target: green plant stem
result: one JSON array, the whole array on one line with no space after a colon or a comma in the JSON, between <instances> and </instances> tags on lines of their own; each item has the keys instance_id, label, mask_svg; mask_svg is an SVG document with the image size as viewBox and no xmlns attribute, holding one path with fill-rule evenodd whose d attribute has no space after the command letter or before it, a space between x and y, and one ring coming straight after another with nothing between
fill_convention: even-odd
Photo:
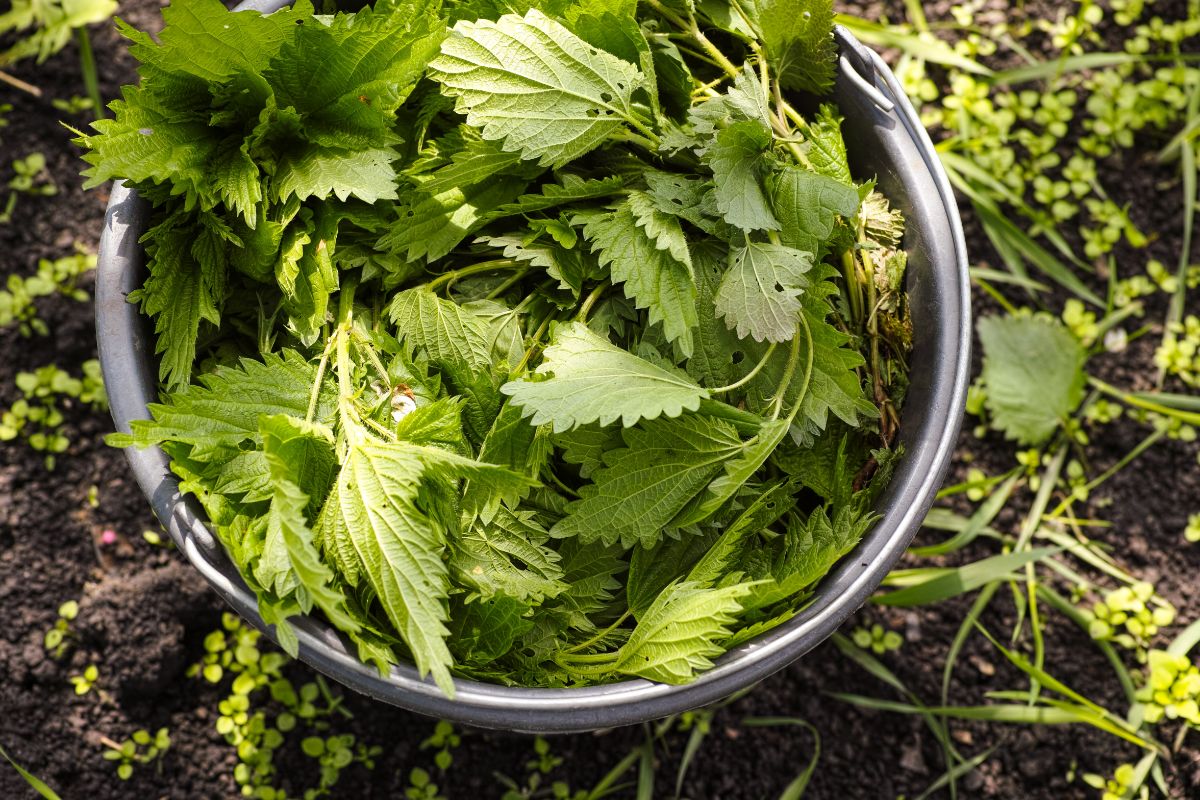
<instances>
[{"instance_id":1,"label":"green plant stem","mask_svg":"<svg viewBox=\"0 0 1200 800\"><path fill-rule=\"evenodd\" d=\"M38 98L43 96L42 90L38 87L28 83L0 69L0 83L4 83Z\"/></svg>"},{"instance_id":2,"label":"green plant stem","mask_svg":"<svg viewBox=\"0 0 1200 800\"><path fill-rule=\"evenodd\" d=\"M606 279L592 289L581 305L574 319L578 322L586 322L587 318L595 304L603 294L611 285Z\"/></svg>"},{"instance_id":3,"label":"green plant stem","mask_svg":"<svg viewBox=\"0 0 1200 800\"><path fill-rule=\"evenodd\" d=\"M772 342L762 357L752 370L739 380L727 385L715 388L709 389L710 394L719 394L735 390L751 381L764 367L777 347L777 343Z\"/></svg>"},{"instance_id":4,"label":"green plant stem","mask_svg":"<svg viewBox=\"0 0 1200 800\"><path fill-rule=\"evenodd\" d=\"M700 29L693 14L686 20L657 0L644 0L645 3L655 10L658 14L684 32L690 35L693 39L717 65L731 78L736 78L740 72L739 68L730 61L705 35Z\"/></svg>"},{"instance_id":5,"label":"green plant stem","mask_svg":"<svg viewBox=\"0 0 1200 800\"><path fill-rule=\"evenodd\" d=\"M435 292L444 285L450 286L459 279L475 274L515 268L525 268L524 263L511 259L496 259L475 264L441 274L426 284L429 290Z\"/></svg>"},{"instance_id":6,"label":"green plant stem","mask_svg":"<svg viewBox=\"0 0 1200 800\"><path fill-rule=\"evenodd\" d=\"M486 295L485 299L492 300L500 296L528 274L529 269L523 269L515 273Z\"/></svg>"},{"instance_id":7,"label":"green plant stem","mask_svg":"<svg viewBox=\"0 0 1200 800\"><path fill-rule=\"evenodd\" d=\"M1164 430L1155 430L1147 436L1117 462L1083 487L1089 493L1112 477L1134 460L1150 447L1167 434ZM1070 495L1061 501L1054 511L1047 515L1047 518L1056 518L1063 514L1075 501L1074 495Z\"/></svg>"},{"instance_id":8,"label":"green plant stem","mask_svg":"<svg viewBox=\"0 0 1200 800\"><path fill-rule=\"evenodd\" d=\"M337 337L336 332L326 343L319 361L316 375L311 392L305 419L307 423L313 421L319 400L320 391L328 365L330 354L336 343Z\"/></svg>"},{"instance_id":9,"label":"green plant stem","mask_svg":"<svg viewBox=\"0 0 1200 800\"><path fill-rule=\"evenodd\" d=\"M80 67L86 91L93 105L93 114L95 119L100 119L105 116L103 102L99 87L97 69L89 34L85 26L75 29L75 35L79 50Z\"/></svg>"},{"instance_id":10,"label":"green plant stem","mask_svg":"<svg viewBox=\"0 0 1200 800\"><path fill-rule=\"evenodd\" d=\"M772 420L778 419L787 391L799 361L799 335L792 338L792 345L787 364L780 384L772 400ZM808 347L808 355L805 380L797 400L797 407L803 400L811 376L813 349L812 334L805 317L802 312L799 317L801 323L805 330L805 336Z\"/></svg>"},{"instance_id":11,"label":"green plant stem","mask_svg":"<svg viewBox=\"0 0 1200 800\"><path fill-rule=\"evenodd\" d=\"M593 636L581 643L562 651L563 654L573 654L580 650L584 649L601 640L628 619L632 614L632 610L627 609L620 617L608 626Z\"/></svg>"},{"instance_id":12,"label":"green plant stem","mask_svg":"<svg viewBox=\"0 0 1200 800\"><path fill-rule=\"evenodd\" d=\"M1200 413L1196 413L1170 408L1123 391L1097 378L1089 376L1089 384L1106 394L1119 400L1127 405L1178 419L1187 424L1194 425L1200 425Z\"/></svg>"}]
</instances>

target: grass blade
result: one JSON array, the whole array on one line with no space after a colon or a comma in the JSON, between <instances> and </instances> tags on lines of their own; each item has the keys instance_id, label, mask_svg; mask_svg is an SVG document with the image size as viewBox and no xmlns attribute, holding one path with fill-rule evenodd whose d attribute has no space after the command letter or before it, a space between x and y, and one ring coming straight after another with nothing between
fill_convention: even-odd
<instances>
[{"instance_id":1,"label":"grass blade","mask_svg":"<svg viewBox=\"0 0 1200 800\"><path fill-rule=\"evenodd\" d=\"M806 767L787 785L779 796L778 800L801 800L819 761L821 749L821 739L818 730L805 720L793 717L749 717L743 720L743 724L749 727L763 727L792 725L802 727L812 735L814 740L813 755Z\"/></svg>"},{"instance_id":2,"label":"grass blade","mask_svg":"<svg viewBox=\"0 0 1200 800\"><path fill-rule=\"evenodd\" d=\"M909 607L934 603L972 591L995 581L1007 580L1013 571L1059 551L1058 548L1036 548L1027 551L1010 553L991 557L956 568L947 573L938 575L922 583L904 588L872 599L875 604L898 607Z\"/></svg>"},{"instance_id":3,"label":"grass blade","mask_svg":"<svg viewBox=\"0 0 1200 800\"><path fill-rule=\"evenodd\" d=\"M12 759L6 751L0 746L0 754L30 786L35 791L46 800L61 800L58 794L40 779L29 772Z\"/></svg>"},{"instance_id":4,"label":"grass blade","mask_svg":"<svg viewBox=\"0 0 1200 800\"><path fill-rule=\"evenodd\" d=\"M987 760L996 748L993 746L949 770L926 788L915 800L925 800L948 784L968 774Z\"/></svg>"},{"instance_id":5,"label":"grass blade","mask_svg":"<svg viewBox=\"0 0 1200 800\"><path fill-rule=\"evenodd\" d=\"M836 14L835 23L845 26L860 40L867 44L882 47L894 48L917 58L983 76L992 76L992 70L974 60L961 55L945 42L930 36L922 36L899 26L885 25L844 14Z\"/></svg>"},{"instance_id":6,"label":"grass blade","mask_svg":"<svg viewBox=\"0 0 1200 800\"><path fill-rule=\"evenodd\" d=\"M677 774L675 790L675 797L679 799L684 781L691 762L703 741L710 731L710 723L712 716L712 712L708 710L699 710L694 713L695 717L684 751Z\"/></svg>"},{"instance_id":7,"label":"grass blade","mask_svg":"<svg viewBox=\"0 0 1200 800\"><path fill-rule=\"evenodd\" d=\"M1015 488L1022 479L1022 475L1014 471L979 507L971 516L962 530L950 538L936 545L910 548L911 554L923 557L948 554L961 549L972 542L984 529L988 527L1003 508Z\"/></svg>"}]
</instances>

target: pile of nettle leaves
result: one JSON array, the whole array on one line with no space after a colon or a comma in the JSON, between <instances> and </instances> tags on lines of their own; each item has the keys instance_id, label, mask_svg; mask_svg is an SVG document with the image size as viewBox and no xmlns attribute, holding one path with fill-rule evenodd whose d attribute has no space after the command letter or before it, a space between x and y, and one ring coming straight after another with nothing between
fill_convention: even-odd
<instances>
[{"instance_id":1,"label":"pile of nettle leaves","mask_svg":"<svg viewBox=\"0 0 1200 800\"><path fill-rule=\"evenodd\" d=\"M714 656L785 621L872 523L871 504L891 465L909 331L902 285L901 217L871 185L852 181L835 106L817 101L831 89L835 62L831 3L818 0L711 0L699 7L670 0L550 0L513 9L493 0L381 0L360 12L317 16L307 0L268 16L227 12L217 0L175 0L159 40L124 26L143 79L84 137L91 186L122 177L155 207L145 241L150 275L133 298L155 319L164 401L115 444L164 447L288 648L296 646L287 618L317 608L382 670L406 656L451 694L451 673L516 685L567 686L638 676L671 683L690 681Z\"/></svg>"}]
</instances>

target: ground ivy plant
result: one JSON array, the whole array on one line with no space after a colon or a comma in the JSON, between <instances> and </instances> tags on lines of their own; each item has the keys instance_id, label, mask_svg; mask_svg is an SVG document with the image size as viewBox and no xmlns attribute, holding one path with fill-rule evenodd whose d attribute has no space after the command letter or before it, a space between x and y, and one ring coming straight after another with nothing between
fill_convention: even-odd
<instances>
[{"instance_id":1,"label":"ground ivy plant","mask_svg":"<svg viewBox=\"0 0 1200 800\"><path fill-rule=\"evenodd\" d=\"M307 0L270 15L228 12L217 0L182 0L168 8L159 40L123 24L142 79L84 136L90 186L121 177L155 206L145 241L150 277L131 297L155 320L163 401L112 444L164 447L186 491L195 494L289 653L298 645L287 618L319 610L380 670L407 658L451 695L453 674L507 684L565 687L637 676L675 684L691 680L724 651L784 622L808 601L813 586L873 523L872 503L891 468L911 330L904 294L903 220L873 185L852 175L831 91L836 55L828 0L690 5L614 0L549 1L506 14L486 0L383 0L354 14L316 15Z\"/></svg>"}]
</instances>

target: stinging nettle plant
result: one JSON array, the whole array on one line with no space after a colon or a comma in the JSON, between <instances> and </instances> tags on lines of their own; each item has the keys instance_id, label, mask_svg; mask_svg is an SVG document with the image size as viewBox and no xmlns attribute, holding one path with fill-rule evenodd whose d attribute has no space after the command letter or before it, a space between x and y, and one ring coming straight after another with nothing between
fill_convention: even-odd
<instances>
[{"instance_id":1,"label":"stinging nettle plant","mask_svg":"<svg viewBox=\"0 0 1200 800\"><path fill-rule=\"evenodd\" d=\"M195 495L286 649L297 652L289 617L319 609L380 670L405 657L452 695L451 673L506 684L568 687L634 676L687 683L724 651L788 620L875 520L871 505L890 474L911 330L903 288L902 218L872 184L852 178L836 107L827 101L837 56L828 1L737 3L714 10L622 0L543 3L518 16L475 1L382 0L354 14L315 15L307 0L273 14L229 13L215 0L186 0L168 7L159 41L122 24L142 77L80 141L91 186L121 177L155 207L145 242L150 277L130 298L155 319L163 400L112 445L164 447L185 490ZM815 97L805 115L792 102Z\"/></svg>"}]
</instances>

